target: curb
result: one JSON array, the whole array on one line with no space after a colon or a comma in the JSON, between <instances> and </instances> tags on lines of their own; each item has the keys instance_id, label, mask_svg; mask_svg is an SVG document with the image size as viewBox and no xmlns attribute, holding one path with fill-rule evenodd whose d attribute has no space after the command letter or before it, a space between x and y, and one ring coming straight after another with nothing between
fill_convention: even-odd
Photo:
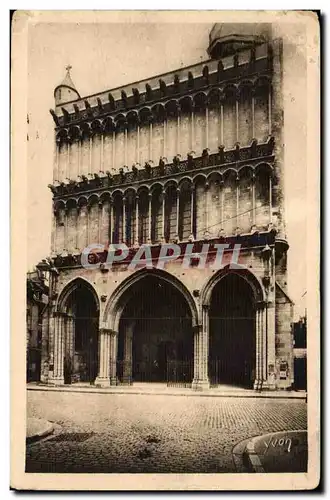
<instances>
[{"instance_id":1,"label":"curb","mask_svg":"<svg viewBox=\"0 0 330 500\"><path fill-rule=\"evenodd\" d=\"M250 465L255 473L265 473L265 472L264 468L263 468L258 455L255 450L254 445L256 441L256 440L260 438L260 436L256 437L258 438L252 438L248 443L245 451L247 454L248 460Z\"/></svg>"},{"instance_id":2,"label":"curb","mask_svg":"<svg viewBox=\"0 0 330 500\"><path fill-rule=\"evenodd\" d=\"M252 391L248 393L239 392L235 393L231 392L225 392L201 391L188 390L187 392L157 391L153 391L135 390L115 388L111 389L107 388L98 388L94 387L90 388L74 387L70 386L66 387L45 386L27 386L27 390L32 391L51 391L56 392L79 393L109 394L134 395L140 395L183 396L192 397L196 396L203 397L241 398L262 398L283 399L306 400L306 394L298 395L299 394L281 393L276 392L274 393L260 393Z\"/></svg>"},{"instance_id":3,"label":"curb","mask_svg":"<svg viewBox=\"0 0 330 500\"><path fill-rule=\"evenodd\" d=\"M54 428L53 424L48 421L45 421L45 427L41 430L34 434L26 437L26 444L30 444L39 440L45 437L46 437L54 432Z\"/></svg>"},{"instance_id":4,"label":"curb","mask_svg":"<svg viewBox=\"0 0 330 500\"><path fill-rule=\"evenodd\" d=\"M299 430L281 431L264 434L259 435L254 437L250 439L246 446L245 450L243 454L245 453L247 458L248 464L252 469L254 473L264 473L266 472L263 467L260 460L259 456L255 449L255 443L258 442L261 437L267 439L268 437L272 437L283 434L283 432L297 433L306 432L305 428Z\"/></svg>"}]
</instances>

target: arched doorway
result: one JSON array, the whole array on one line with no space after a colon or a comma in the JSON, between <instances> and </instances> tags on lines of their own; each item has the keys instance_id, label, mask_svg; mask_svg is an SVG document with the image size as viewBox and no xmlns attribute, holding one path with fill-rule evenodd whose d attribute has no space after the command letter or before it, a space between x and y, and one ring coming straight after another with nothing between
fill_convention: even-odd
<instances>
[{"instance_id":1,"label":"arched doorway","mask_svg":"<svg viewBox=\"0 0 330 500\"><path fill-rule=\"evenodd\" d=\"M192 316L190 308L183 294L168 281L151 273L131 284L124 293L122 298L124 305L119 323L118 349L117 356L117 376L120 383L143 382L165 382L169 384L191 385L193 377L193 337Z\"/></svg>"},{"instance_id":2,"label":"arched doorway","mask_svg":"<svg viewBox=\"0 0 330 500\"><path fill-rule=\"evenodd\" d=\"M94 383L98 373L98 336L99 314L98 304L90 286L82 280L77 280L74 284L71 291L67 296L65 303L66 317L64 317L64 328L65 332L64 345L64 383L67 384L82 382Z\"/></svg>"},{"instance_id":3,"label":"arched doorway","mask_svg":"<svg viewBox=\"0 0 330 500\"><path fill-rule=\"evenodd\" d=\"M233 273L228 273L215 285L212 291L209 313L209 376L211 385L225 384L244 387L253 388L255 377L256 343L255 324L255 306L252 288L246 280L237 274Z\"/></svg>"}]
</instances>

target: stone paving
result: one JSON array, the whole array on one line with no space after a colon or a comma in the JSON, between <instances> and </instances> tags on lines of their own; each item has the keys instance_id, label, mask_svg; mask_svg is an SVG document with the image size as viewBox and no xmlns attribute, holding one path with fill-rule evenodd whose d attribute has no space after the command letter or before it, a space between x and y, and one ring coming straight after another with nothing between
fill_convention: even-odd
<instances>
[{"instance_id":1,"label":"stone paving","mask_svg":"<svg viewBox=\"0 0 330 500\"><path fill-rule=\"evenodd\" d=\"M152 473L197 473L236 472L232 452L234 445L250 437L273 431L307 429L307 405L303 400L252 398L171 396L123 394L93 394L56 392L28 391L28 416L46 419L60 426L60 431L46 439L26 446L26 472L109 473L127 472Z\"/></svg>"}]
</instances>

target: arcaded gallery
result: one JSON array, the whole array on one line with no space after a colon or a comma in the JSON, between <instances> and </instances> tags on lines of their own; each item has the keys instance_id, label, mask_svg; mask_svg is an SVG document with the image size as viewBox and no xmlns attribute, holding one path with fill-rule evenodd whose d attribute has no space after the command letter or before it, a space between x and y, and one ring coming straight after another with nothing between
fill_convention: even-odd
<instances>
[{"instance_id":1,"label":"arcaded gallery","mask_svg":"<svg viewBox=\"0 0 330 500\"><path fill-rule=\"evenodd\" d=\"M292 303L287 295L286 260L288 245L285 234L283 178L282 42L273 36L271 26L260 24L216 24L210 32L203 62L117 88L82 97L73 82L69 66L64 80L54 91L55 105L51 112L55 125L54 167L51 188L53 196L53 222L51 257L40 263L39 268L49 275L49 305L44 314L42 327L41 382L49 384L90 384L102 387L149 383L158 383L201 390L226 385L257 390L289 389L293 383ZM139 266L133 269L129 264L142 246L149 248L154 263L163 244L179 245L180 255L161 266ZM114 262L110 268L104 263L113 243L127 245L129 257ZM82 265L82 250L98 244L90 267ZM217 267L214 260L218 244L225 244L224 265ZM239 245L238 265L230 266L234 245ZM189 244L192 251L188 260L183 258Z\"/></svg>"}]
</instances>

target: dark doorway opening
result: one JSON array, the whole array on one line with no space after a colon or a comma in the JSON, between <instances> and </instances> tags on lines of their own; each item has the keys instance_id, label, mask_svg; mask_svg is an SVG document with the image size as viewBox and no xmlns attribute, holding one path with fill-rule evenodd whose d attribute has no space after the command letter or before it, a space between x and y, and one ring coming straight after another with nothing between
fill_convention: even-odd
<instances>
[{"instance_id":1,"label":"dark doorway opening","mask_svg":"<svg viewBox=\"0 0 330 500\"><path fill-rule=\"evenodd\" d=\"M135 382L165 382L169 384L183 383L191 384L193 376L193 342L192 319L190 309L184 297L175 287L159 277L151 275L143 278L128 291L129 297L120 319L118 349L117 372L120 383L128 379Z\"/></svg>"},{"instance_id":2,"label":"dark doorway opening","mask_svg":"<svg viewBox=\"0 0 330 500\"><path fill-rule=\"evenodd\" d=\"M66 335L64 365L64 380L66 384L81 382L86 382L93 383L98 373L98 331L99 315L95 299L91 291L83 284L79 284L69 297L68 304L69 318L65 319L66 323Z\"/></svg>"},{"instance_id":3,"label":"dark doorway opening","mask_svg":"<svg viewBox=\"0 0 330 500\"><path fill-rule=\"evenodd\" d=\"M253 296L251 287L243 278L235 274L228 274L215 286L212 296L210 311L209 369L210 385L225 384L252 388L255 377L255 360L256 356L255 333L255 313Z\"/></svg>"},{"instance_id":4,"label":"dark doorway opening","mask_svg":"<svg viewBox=\"0 0 330 500\"><path fill-rule=\"evenodd\" d=\"M294 386L296 390L307 390L307 362L306 357L301 357L303 358L295 358L294 361Z\"/></svg>"}]
</instances>

